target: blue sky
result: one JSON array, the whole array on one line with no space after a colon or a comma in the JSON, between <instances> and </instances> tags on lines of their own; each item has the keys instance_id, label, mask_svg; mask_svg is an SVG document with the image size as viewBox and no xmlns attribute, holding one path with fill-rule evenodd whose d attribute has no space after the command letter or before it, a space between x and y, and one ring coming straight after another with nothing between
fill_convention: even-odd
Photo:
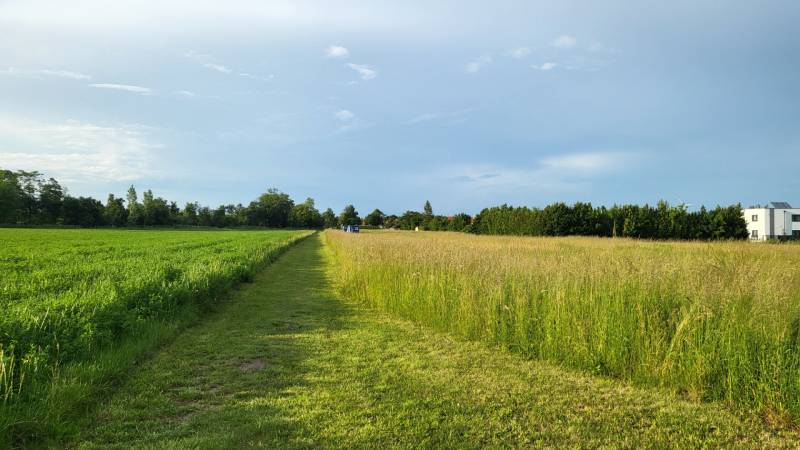
<instances>
[{"instance_id":1,"label":"blue sky","mask_svg":"<svg viewBox=\"0 0 800 450\"><path fill-rule=\"evenodd\" d=\"M427 198L438 213L470 212L501 203L540 206L556 201L590 201L596 204L670 202L708 205L782 200L800 203L800 3L789 1L558 2L380 1L311 2L307 1L82 1L0 0L0 167L43 171L66 184L73 195L123 194L130 183L180 203L196 200L204 204L247 203L270 186L279 188L301 201L308 195L338 211L351 202L364 214L376 207L395 213L420 208Z\"/></svg>"}]
</instances>

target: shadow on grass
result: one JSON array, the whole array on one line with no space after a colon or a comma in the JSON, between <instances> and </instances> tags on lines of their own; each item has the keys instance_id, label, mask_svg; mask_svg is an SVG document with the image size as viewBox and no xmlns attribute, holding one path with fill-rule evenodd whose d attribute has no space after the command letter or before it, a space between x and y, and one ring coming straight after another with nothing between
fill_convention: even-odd
<instances>
[{"instance_id":1,"label":"shadow on grass","mask_svg":"<svg viewBox=\"0 0 800 450\"><path fill-rule=\"evenodd\" d=\"M308 360L323 348L316 345L327 336L348 327L352 311L335 297L327 277L325 256L319 236L313 236L291 249L275 263L256 276L252 284L241 286L226 303L195 326L184 331L173 342L135 370L117 393L98 409L96 416L83 424L83 429L75 439L79 448L138 447L181 448L189 447L212 448L251 446L309 447L307 424L297 418L295 405L303 403L301 392L309 385Z\"/></svg>"}]
</instances>

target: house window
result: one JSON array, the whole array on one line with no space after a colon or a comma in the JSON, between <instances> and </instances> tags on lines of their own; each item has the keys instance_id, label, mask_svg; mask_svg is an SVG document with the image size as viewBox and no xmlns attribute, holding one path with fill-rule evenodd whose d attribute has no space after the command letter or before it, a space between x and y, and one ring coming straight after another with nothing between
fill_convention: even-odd
<instances>
[{"instance_id":1,"label":"house window","mask_svg":"<svg viewBox=\"0 0 800 450\"><path fill-rule=\"evenodd\" d=\"M792 236L795 238L800 238L800 230L793 230L792 232Z\"/></svg>"},{"instance_id":2,"label":"house window","mask_svg":"<svg viewBox=\"0 0 800 450\"><path fill-rule=\"evenodd\" d=\"M758 220L758 215L752 215L751 221L753 222L757 222Z\"/></svg>"},{"instance_id":3,"label":"house window","mask_svg":"<svg viewBox=\"0 0 800 450\"><path fill-rule=\"evenodd\" d=\"M752 230L751 233L751 238L754 239L758 239L758 230Z\"/></svg>"},{"instance_id":4,"label":"house window","mask_svg":"<svg viewBox=\"0 0 800 450\"><path fill-rule=\"evenodd\" d=\"M793 214L792 217L792 222L800 222L800 214Z\"/></svg>"}]
</instances>

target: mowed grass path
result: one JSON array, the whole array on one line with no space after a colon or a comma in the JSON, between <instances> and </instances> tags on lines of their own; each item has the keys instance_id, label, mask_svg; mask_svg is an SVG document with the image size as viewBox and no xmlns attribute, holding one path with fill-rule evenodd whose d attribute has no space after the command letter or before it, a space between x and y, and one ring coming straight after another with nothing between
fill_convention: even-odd
<instances>
[{"instance_id":1,"label":"mowed grass path","mask_svg":"<svg viewBox=\"0 0 800 450\"><path fill-rule=\"evenodd\" d=\"M217 312L183 334L135 370L112 398L98 408L96 417L87 419L83 433L69 445L75 448L381 448L624 447L797 447L796 434L771 431L756 419L740 418L718 405L684 402L659 391L633 388L614 381L585 376L493 349L481 344L461 341L353 304L339 298L328 281L328 255L318 234L299 244L238 291Z\"/></svg>"}]
</instances>

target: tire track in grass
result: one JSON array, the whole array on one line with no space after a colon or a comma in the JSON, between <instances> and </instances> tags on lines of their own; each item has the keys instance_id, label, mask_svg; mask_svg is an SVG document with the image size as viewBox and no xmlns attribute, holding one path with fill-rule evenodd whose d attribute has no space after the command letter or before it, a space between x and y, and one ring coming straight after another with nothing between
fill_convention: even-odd
<instances>
[{"instance_id":1,"label":"tire track in grass","mask_svg":"<svg viewBox=\"0 0 800 450\"><path fill-rule=\"evenodd\" d=\"M329 260L318 234L297 245L235 294L218 312L183 334L132 374L129 381L89 421L70 446L80 448L477 448L540 447L684 448L689 447L797 447L796 434L771 430L755 419L737 416L719 405L689 403L661 391L635 388L610 380L590 377L440 334L340 299L334 291L327 275Z\"/></svg>"}]
</instances>

